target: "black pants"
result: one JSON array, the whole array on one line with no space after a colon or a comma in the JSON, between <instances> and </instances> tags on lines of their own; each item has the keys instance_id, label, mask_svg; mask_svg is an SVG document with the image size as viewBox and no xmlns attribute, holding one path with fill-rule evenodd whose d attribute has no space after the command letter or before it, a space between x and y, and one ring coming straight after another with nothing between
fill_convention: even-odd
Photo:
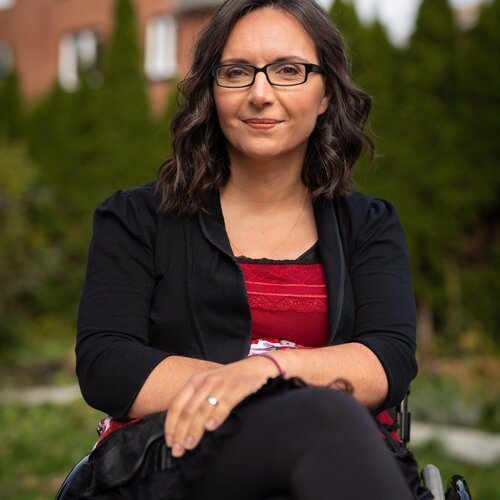
<instances>
[{"instance_id":1,"label":"black pants","mask_svg":"<svg viewBox=\"0 0 500 500\"><path fill-rule=\"evenodd\" d=\"M412 491L417 491L418 478L414 464L410 463L410 474L403 475L393 453L386 446L370 413L349 395L333 389L304 386L296 381L277 378L269 381L262 389L242 402L218 430L206 434L196 449L176 460L164 443L163 429L165 412L152 415L116 431L94 450L73 481L65 499L122 500L396 500L408 500L416 497L407 485L413 482Z\"/></svg>"},{"instance_id":2,"label":"black pants","mask_svg":"<svg viewBox=\"0 0 500 500\"><path fill-rule=\"evenodd\" d=\"M405 500L413 497L399 468L381 437L371 415L348 395L331 389L310 387L299 390L280 393L258 400L242 409L241 416L244 424L238 432L226 439L214 458L209 461L201 477L197 479L189 497L193 500L265 500L273 498L301 500L359 500L363 499L380 500Z\"/></svg>"}]
</instances>

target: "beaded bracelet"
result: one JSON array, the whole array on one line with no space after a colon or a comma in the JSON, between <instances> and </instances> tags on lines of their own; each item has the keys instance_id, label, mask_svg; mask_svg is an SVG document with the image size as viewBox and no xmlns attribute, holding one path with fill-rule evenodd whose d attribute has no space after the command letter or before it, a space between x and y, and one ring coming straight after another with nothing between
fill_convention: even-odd
<instances>
[{"instance_id":1,"label":"beaded bracelet","mask_svg":"<svg viewBox=\"0 0 500 500\"><path fill-rule=\"evenodd\" d=\"M257 354L252 354L252 356L250 357L258 356L266 358L270 360L274 363L277 368L279 372L279 375L283 377L285 376L285 372L280 365L276 359L270 355L265 353L255 353Z\"/></svg>"}]
</instances>

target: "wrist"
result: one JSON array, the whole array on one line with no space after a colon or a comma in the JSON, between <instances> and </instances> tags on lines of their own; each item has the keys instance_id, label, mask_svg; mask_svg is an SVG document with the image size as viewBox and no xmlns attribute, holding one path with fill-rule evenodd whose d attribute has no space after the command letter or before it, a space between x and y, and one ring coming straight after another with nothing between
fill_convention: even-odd
<instances>
[{"instance_id":1,"label":"wrist","mask_svg":"<svg viewBox=\"0 0 500 500\"><path fill-rule=\"evenodd\" d=\"M268 363L272 363L274 365L275 369L277 372L276 376L280 376L284 377L286 374L281 365L276 359L275 357L270 354L266 353L256 353L258 354L253 354L249 357L254 358L261 358L265 360L268 360Z\"/></svg>"}]
</instances>

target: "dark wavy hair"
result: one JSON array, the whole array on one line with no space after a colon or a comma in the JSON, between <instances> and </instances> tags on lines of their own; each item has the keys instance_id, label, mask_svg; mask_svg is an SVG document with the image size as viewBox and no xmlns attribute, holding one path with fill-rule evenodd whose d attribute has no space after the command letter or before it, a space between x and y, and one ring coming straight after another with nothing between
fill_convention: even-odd
<instances>
[{"instance_id":1,"label":"dark wavy hair","mask_svg":"<svg viewBox=\"0 0 500 500\"><path fill-rule=\"evenodd\" d=\"M323 10L312 0L227 0L214 14L197 42L191 69L179 86L182 103L171 124L172 132L173 154L161 166L156 187L161 194L160 212L193 213L203 210L210 195L222 187L230 177L230 166L225 145L225 138L218 123L213 94L213 79L210 68L218 64L228 37L236 22L251 11L267 7L283 10L294 16L314 42L319 60L319 64L323 69L326 88L331 97L327 111L318 117L316 126L310 137L302 172L302 180L309 189L313 198L323 195L328 198L349 193L352 185L352 167L364 150L373 157L373 143L365 131L367 119L371 108L371 97L354 84L350 76L350 64L342 36Z\"/></svg>"}]
</instances>

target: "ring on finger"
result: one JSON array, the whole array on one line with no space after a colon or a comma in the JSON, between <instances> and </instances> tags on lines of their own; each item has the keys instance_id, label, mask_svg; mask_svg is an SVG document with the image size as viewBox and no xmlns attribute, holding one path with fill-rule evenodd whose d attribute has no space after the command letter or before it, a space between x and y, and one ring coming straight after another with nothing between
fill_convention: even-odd
<instances>
[{"instance_id":1,"label":"ring on finger","mask_svg":"<svg viewBox=\"0 0 500 500\"><path fill-rule=\"evenodd\" d=\"M210 396L206 398L207 403L214 407L218 405L219 402L217 398L213 396Z\"/></svg>"}]
</instances>

